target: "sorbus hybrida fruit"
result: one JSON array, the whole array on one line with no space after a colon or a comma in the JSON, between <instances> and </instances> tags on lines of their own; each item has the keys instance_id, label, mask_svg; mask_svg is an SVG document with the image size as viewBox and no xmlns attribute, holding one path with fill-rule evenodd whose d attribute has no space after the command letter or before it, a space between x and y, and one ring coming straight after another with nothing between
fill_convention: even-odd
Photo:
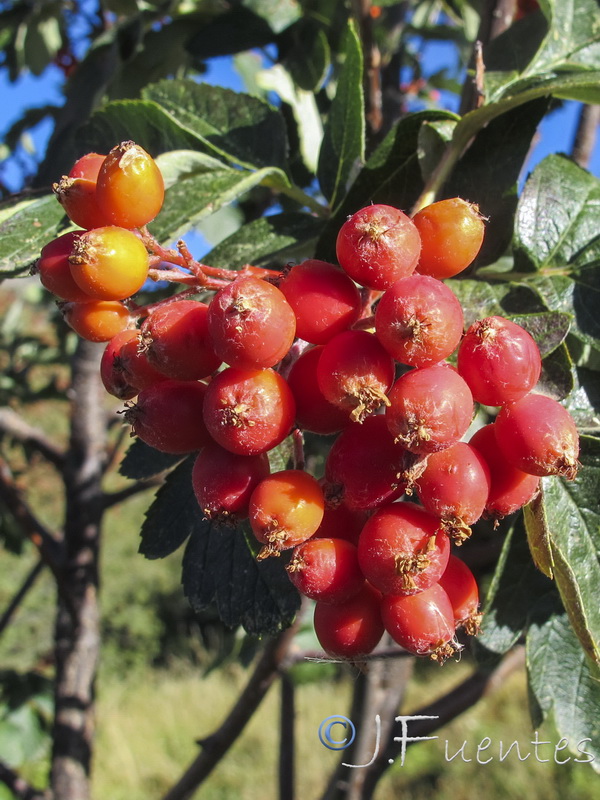
<instances>
[{"instance_id":1,"label":"sorbus hybrida fruit","mask_svg":"<svg viewBox=\"0 0 600 800\"><path fill-rule=\"evenodd\" d=\"M385 628L395 642L411 653L421 656L429 656L433 659L441 662L454 654L458 648L453 642L455 635L454 613L450 599L438 582L427 589L416 594L405 596L385 595L381 602L381 614Z\"/></svg>"},{"instance_id":2,"label":"sorbus hybrida fruit","mask_svg":"<svg viewBox=\"0 0 600 800\"><path fill-rule=\"evenodd\" d=\"M414 215L413 222L419 232L422 245L417 267L419 273L442 279L452 277L465 269L473 262L481 247L484 235L484 218L480 215L478 206L459 198L451 198L431 204Z\"/></svg>"},{"instance_id":3,"label":"sorbus hybrida fruit","mask_svg":"<svg viewBox=\"0 0 600 800\"><path fill-rule=\"evenodd\" d=\"M311 599L329 603L343 603L359 592L366 581L358 564L357 547L344 539L324 538L312 538L295 548L292 559L286 567L290 580L302 594Z\"/></svg>"},{"instance_id":4,"label":"sorbus hybrida fruit","mask_svg":"<svg viewBox=\"0 0 600 800\"><path fill-rule=\"evenodd\" d=\"M439 581L439 585L444 589L450 600L453 610L455 626L462 626L469 635L476 635L479 631L482 616L479 612L479 591L476 579L468 566L459 558L451 554L446 568Z\"/></svg>"},{"instance_id":5,"label":"sorbus hybrida fruit","mask_svg":"<svg viewBox=\"0 0 600 800\"><path fill-rule=\"evenodd\" d=\"M366 581L360 591L344 603L338 605L318 601L315 605L314 620L314 629L321 646L329 655L349 659L356 659L371 652L379 642L384 632L384 628L380 611L381 594Z\"/></svg>"},{"instance_id":6,"label":"sorbus hybrida fruit","mask_svg":"<svg viewBox=\"0 0 600 800\"><path fill-rule=\"evenodd\" d=\"M91 181L96 182L101 167L107 155L90 152L79 158L75 163L69 172L68 177L73 178L83 178Z\"/></svg>"},{"instance_id":7,"label":"sorbus hybrida fruit","mask_svg":"<svg viewBox=\"0 0 600 800\"><path fill-rule=\"evenodd\" d=\"M140 390L167 378L149 364L144 354L139 351L138 344L138 331L134 329L127 329L120 332L109 341L105 349L101 360L100 373L104 386L108 393L123 400L128 400L138 394Z\"/></svg>"},{"instance_id":8,"label":"sorbus hybrida fruit","mask_svg":"<svg viewBox=\"0 0 600 800\"><path fill-rule=\"evenodd\" d=\"M322 434L332 434L341 430L350 423L350 418L347 412L328 401L319 387L317 379L317 368L324 346L320 345L307 350L295 361L287 377L288 384L294 396L296 405L296 421L299 427L306 431Z\"/></svg>"},{"instance_id":9,"label":"sorbus hybrida fruit","mask_svg":"<svg viewBox=\"0 0 600 800\"><path fill-rule=\"evenodd\" d=\"M69 232L53 240L44 246L36 265L36 271L43 286L59 298L66 301L75 302L85 302L91 299L75 282L71 273L70 265L68 260L74 245L80 234L76 232Z\"/></svg>"},{"instance_id":10,"label":"sorbus hybrida fruit","mask_svg":"<svg viewBox=\"0 0 600 800\"><path fill-rule=\"evenodd\" d=\"M60 309L66 322L78 335L87 340L97 342L107 342L120 332L133 324L133 320L127 307L121 301L97 300L92 300L83 303L77 302L67 302L60 305Z\"/></svg>"}]
</instances>

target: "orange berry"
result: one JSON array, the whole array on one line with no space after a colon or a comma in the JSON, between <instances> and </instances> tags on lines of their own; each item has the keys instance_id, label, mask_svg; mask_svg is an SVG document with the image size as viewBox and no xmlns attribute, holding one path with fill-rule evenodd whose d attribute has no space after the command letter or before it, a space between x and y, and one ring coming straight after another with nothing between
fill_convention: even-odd
<instances>
[{"instance_id":1,"label":"orange berry","mask_svg":"<svg viewBox=\"0 0 600 800\"><path fill-rule=\"evenodd\" d=\"M101 300L84 303L66 303L61 306L63 316L68 325L84 339L97 342L107 342L131 324L130 312L122 302L116 301Z\"/></svg>"},{"instance_id":2,"label":"orange berry","mask_svg":"<svg viewBox=\"0 0 600 800\"><path fill-rule=\"evenodd\" d=\"M421 250L416 272L442 280L460 273L473 262L481 247L484 235L484 219L479 212L479 207L460 198L451 198L434 203L424 208L413 217L413 221L419 232L421 239Z\"/></svg>"}]
</instances>

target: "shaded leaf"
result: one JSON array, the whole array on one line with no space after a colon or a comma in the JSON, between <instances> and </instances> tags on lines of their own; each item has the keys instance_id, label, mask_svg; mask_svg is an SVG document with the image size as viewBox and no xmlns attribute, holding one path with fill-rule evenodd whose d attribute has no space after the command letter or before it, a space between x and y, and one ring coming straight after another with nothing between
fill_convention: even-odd
<instances>
[{"instance_id":1,"label":"shaded leaf","mask_svg":"<svg viewBox=\"0 0 600 800\"><path fill-rule=\"evenodd\" d=\"M350 177L364 161L365 133L363 79L363 60L360 40L355 26L351 22L346 31L343 44L344 62L339 75L335 96L330 109L321 145L317 175L322 192L329 201L332 209L336 209L345 194Z\"/></svg>"},{"instance_id":2,"label":"shaded leaf","mask_svg":"<svg viewBox=\"0 0 600 800\"><path fill-rule=\"evenodd\" d=\"M169 469L182 460L184 456L164 453L148 445L139 438L135 438L122 459L118 472L125 477L134 480L141 480L153 477Z\"/></svg>"},{"instance_id":3,"label":"shaded leaf","mask_svg":"<svg viewBox=\"0 0 600 800\"><path fill-rule=\"evenodd\" d=\"M575 386L575 378L573 365L567 348L564 343L542 359L542 370L540 378L536 386L536 390L549 396L558 401L564 400L573 390Z\"/></svg>"},{"instance_id":4,"label":"shaded leaf","mask_svg":"<svg viewBox=\"0 0 600 800\"><path fill-rule=\"evenodd\" d=\"M558 347L564 341L571 327L572 315L562 312L553 311L527 315L515 314L510 315L511 320L525 329L535 340L542 356L545 357Z\"/></svg>"},{"instance_id":5,"label":"shaded leaf","mask_svg":"<svg viewBox=\"0 0 600 800\"><path fill-rule=\"evenodd\" d=\"M185 50L203 60L222 56L233 55L240 52L263 47L273 41L274 33L267 21L249 9L242 7L232 8L226 13L220 14L206 23L188 40Z\"/></svg>"},{"instance_id":6,"label":"shaded leaf","mask_svg":"<svg viewBox=\"0 0 600 800\"><path fill-rule=\"evenodd\" d=\"M446 283L458 297L462 305L465 319L465 327L469 327L475 321L486 317L498 315L512 318L518 316L545 313L546 309L539 295L531 288L524 284L515 282L489 283L485 281L469 279L450 280Z\"/></svg>"}]
</instances>

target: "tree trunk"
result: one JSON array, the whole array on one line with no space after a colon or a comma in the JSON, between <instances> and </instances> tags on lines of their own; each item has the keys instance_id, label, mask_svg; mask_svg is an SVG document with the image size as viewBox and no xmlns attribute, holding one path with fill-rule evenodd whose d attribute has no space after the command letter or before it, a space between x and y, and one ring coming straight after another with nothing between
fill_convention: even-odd
<instances>
[{"instance_id":1,"label":"tree trunk","mask_svg":"<svg viewBox=\"0 0 600 800\"><path fill-rule=\"evenodd\" d=\"M94 688L99 652L98 563L100 528L103 510L101 486L105 454L106 430L100 399L102 395L99 371L100 348L95 344L81 340L73 360L72 371L72 394L70 446L64 476L66 495L65 546L65 564L58 589L59 593L55 635L56 678L55 683L55 713L51 775L51 786L55 800L88 800L90 793L89 783L94 729Z\"/></svg>"}]
</instances>

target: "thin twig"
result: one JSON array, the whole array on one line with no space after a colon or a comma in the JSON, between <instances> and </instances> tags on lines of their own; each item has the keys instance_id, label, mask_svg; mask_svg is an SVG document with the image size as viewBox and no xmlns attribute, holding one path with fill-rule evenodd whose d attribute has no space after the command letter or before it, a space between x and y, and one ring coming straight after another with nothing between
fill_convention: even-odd
<instances>
[{"instance_id":1,"label":"thin twig","mask_svg":"<svg viewBox=\"0 0 600 800\"><path fill-rule=\"evenodd\" d=\"M21 776L5 764L0 761L0 783L4 784L13 794L19 800L50 800L51 795L44 791L35 788L21 777Z\"/></svg>"},{"instance_id":2,"label":"thin twig","mask_svg":"<svg viewBox=\"0 0 600 800\"><path fill-rule=\"evenodd\" d=\"M281 695L280 716L279 772L279 800L294 800L295 794L295 689L294 682L287 671L281 673L280 684Z\"/></svg>"},{"instance_id":3,"label":"thin twig","mask_svg":"<svg viewBox=\"0 0 600 800\"><path fill-rule=\"evenodd\" d=\"M40 558L29 572L21 586L11 600L6 609L0 617L0 636L9 624L14 614L44 568L45 564Z\"/></svg>"},{"instance_id":4,"label":"thin twig","mask_svg":"<svg viewBox=\"0 0 600 800\"><path fill-rule=\"evenodd\" d=\"M46 436L44 432L26 422L20 415L11 409L7 407L0 409L0 431L22 444L33 447L45 458L60 470L64 467L65 456L63 450Z\"/></svg>"},{"instance_id":5,"label":"thin twig","mask_svg":"<svg viewBox=\"0 0 600 800\"><path fill-rule=\"evenodd\" d=\"M163 480L158 477L154 477L136 482L127 486L121 490L110 493L105 493L103 500L103 506L104 510L108 509L146 490L159 487L163 484Z\"/></svg>"}]
</instances>

